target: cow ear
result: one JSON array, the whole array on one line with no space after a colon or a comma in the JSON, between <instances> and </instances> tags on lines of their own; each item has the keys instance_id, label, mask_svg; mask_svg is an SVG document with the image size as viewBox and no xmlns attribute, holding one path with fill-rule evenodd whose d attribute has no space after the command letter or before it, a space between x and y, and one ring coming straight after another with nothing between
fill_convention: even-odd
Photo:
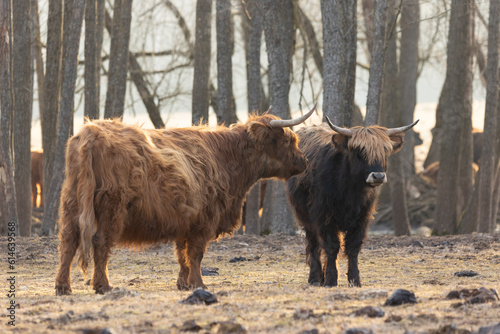
<instances>
[{"instance_id":1,"label":"cow ear","mask_svg":"<svg viewBox=\"0 0 500 334\"><path fill-rule=\"evenodd\" d=\"M344 153L347 152L348 148L348 136L346 136L342 134L337 134L337 133L332 135L332 141L337 151Z\"/></svg>"},{"instance_id":2,"label":"cow ear","mask_svg":"<svg viewBox=\"0 0 500 334\"><path fill-rule=\"evenodd\" d=\"M395 135L390 136L391 142L392 142L393 150L392 154L396 153L401 150L405 142L404 139L405 135L404 133L400 133Z\"/></svg>"},{"instance_id":3,"label":"cow ear","mask_svg":"<svg viewBox=\"0 0 500 334\"><path fill-rule=\"evenodd\" d=\"M254 121L249 124L248 130L250 134L255 140L259 142L266 143L270 141L272 135L272 131L269 127L264 124L259 122Z\"/></svg>"}]
</instances>

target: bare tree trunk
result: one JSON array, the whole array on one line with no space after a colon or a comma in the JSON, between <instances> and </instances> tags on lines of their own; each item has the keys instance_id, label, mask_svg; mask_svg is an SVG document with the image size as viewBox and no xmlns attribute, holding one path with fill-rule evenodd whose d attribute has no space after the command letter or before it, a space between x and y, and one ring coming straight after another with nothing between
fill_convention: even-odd
<instances>
[{"instance_id":1,"label":"bare tree trunk","mask_svg":"<svg viewBox=\"0 0 500 334\"><path fill-rule=\"evenodd\" d=\"M101 47L98 43L103 41L99 39L99 30L100 28L98 23L99 17L98 9L101 7L97 2L104 2L104 0L86 0L85 17L85 70L84 74L85 84L85 93L84 116L90 119L99 119L100 112L100 85Z\"/></svg>"},{"instance_id":2,"label":"bare tree trunk","mask_svg":"<svg viewBox=\"0 0 500 334\"><path fill-rule=\"evenodd\" d=\"M17 214L16 195L14 176L14 168L12 160L11 133L12 126L11 122L13 111L12 86L10 67L11 65L10 58L11 24L11 0L0 0L0 81L2 84L0 87L0 107L1 111L0 126L0 132L3 134L0 137L0 194L5 200L0 201L0 229L1 235L7 235L7 231L15 233L15 235L19 235L19 223ZM14 228L14 231L9 231L9 228Z\"/></svg>"},{"instance_id":3,"label":"bare tree trunk","mask_svg":"<svg viewBox=\"0 0 500 334\"><path fill-rule=\"evenodd\" d=\"M212 0L197 0L196 13L196 26L194 52L194 70L193 81L192 104L192 124L198 124L202 121L208 124L209 96L210 62L211 38L211 24Z\"/></svg>"},{"instance_id":4,"label":"bare tree trunk","mask_svg":"<svg viewBox=\"0 0 500 334\"><path fill-rule=\"evenodd\" d=\"M499 94L498 63L499 32L500 0L490 0L488 35L488 50L486 74L487 82L487 90L485 111L484 132L484 137L480 167L481 171L479 181L479 214L478 227L477 231L485 233L493 232L497 218L492 216L493 208L493 204L492 200L497 168L496 163L497 159L496 154L497 122L498 96Z\"/></svg>"},{"instance_id":5,"label":"bare tree trunk","mask_svg":"<svg viewBox=\"0 0 500 334\"><path fill-rule=\"evenodd\" d=\"M380 112L380 118L384 119L383 124L389 127L397 127L402 125L401 105L400 96L400 87L393 84L398 81L402 73L398 73L398 65L396 35L388 31L386 39L387 49L385 59L383 86L381 101L384 112ZM411 229L407 211L406 198L406 190L404 182L404 172L401 160L403 156L400 152L390 157L389 169L388 174L392 207L392 217L395 235L399 236L404 235L411 235ZM394 0L388 0L387 22L389 26L395 25L396 17ZM403 150L409 149L405 146ZM378 44L378 41L373 42Z\"/></svg>"},{"instance_id":6,"label":"bare tree trunk","mask_svg":"<svg viewBox=\"0 0 500 334\"><path fill-rule=\"evenodd\" d=\"M135 56L129 51L128 62L129 70L132 81L136 87L147 111L151 121L157 129L166 127L162 119L160 114L159 107L156 103L154 98L154 94L150 90L150 84L147 80L144 75L141 67ZM110 34L112 30L112 20L107 10L105 12L105 26Z\"/></svg>"},{"instance_id":7,"label":"bare tree trunk","mask_svg":"<svg viewBox=\"0 0 500 334\"><path fill-rule=\"evenodd\" d=\"M62 53L62 27L63 5L62 0L51 0L49 3L46 60L45 93L45 106L41 117L43 156L43 182L45 186L43 190L43 198L47 200L48 190L51 178L54 174L53 165L55 154L57 135L57 127L59 111L59 103L61 79L60 77ZM44 199L44 211L46 212L48 202Z\"/></svg>"},{"instance_id":8,"label":"bare tree trunk","mask_svg":"<svg viewBox=\"0 0 500 334\"><path fill-rule=\"evenodd\" d=\"M369 81L369 86L367 100L367 107L365 121L365 125L371 125L379 123L378 122L381 90L382 86L384 67L384 59L385 47L384 43L385 39L387 5L386 0L381 0L375 2L375 13L374 26L373 45L371 55Z\"/></svg>"},{"instance_id":9,"label":"bare tree trunk","mask_svg":"<svg viewBox=\"0 0 500 334\"><path fill-rule=\"evenodd\" d=\"M30 5L30 0L18 0L12 8L13 31L12 56L12 69L14 101L14 170L19 227L21 236L31 236L31 210L32 206L31 189L31 153L30 149L31 145L31 125L33 98L33 72L32 43Z\"/></svg>"},{"instance_id":10,"label":"bare tree trunk","mask_svg":"<svg viewBox=\"0 0 500 334\"><path fill-rule=\"evenodd\" d=\"M364 30L368 51L368 56L371 54L373 46L374 19L375 0L362 0L362 7L364 26Z\"/></svg>"},{"instance_id":11,"label":"bare tree trunk","mask_svg":"<svg viewBox=\"0 0 500 334\"><path fill-rule=\"evenodd\" d=\"M456 233L458 220L463 209L460 205L461 195L460 179L467 176L460 174L461 159L466 159L468 164L472 164L472 157L462 156L464 142L461 138L464 133L462 131L467 124L466 118L470 119L471 107L471 86L472 80L471 57L472 47L471 42L472 2L468 0L466 5L463 1L453 0L451 7L450 22L448 42L447 72L444 86L440 102L444 111L443 116L444 121L440 137L440 169L447 172L438 174L438 179L435 226L438 234Z\"/></svg>"},{"instance_id":12,"label":"bare tree trunk","mask_svg":"<svg viewBox=\"0 0 500 334\"><path fill-rule=\"evenodd\" d=\"M46 94L45 85L45 76L43 56L43 44L41 38L40 26L38 8L38 0L31 0L33 29L32 34L34 34L35 43L34 47L35 53L35 60L38 91L38 100L39 112L40 120L45 112L44 107L45 109L46 103L45 98ZM41 206L43 209L43 194L41 194Z\"/></svg>"},{"instance_id":13,"label":"bare tree trunk","mask_svg":"<svg viewBox=\"0 0 500 334\"><path fill-rule=\"evenodd\" d=\"M418 70L418 50L419 32L420 6L418 0L406 0L402 3L400 24L401 30L401 38L399 72L400 104L401 116L401 124L411 124L414 120L414 112L416 103L416 99ZM405 146L400 155L400 159L404 170L405 184L408 184L411 175L415 174L415 168L414 164L415 158L414 150L415 144L415 133L412 128L405 134Z\"/></svg>"},{"instance_id":14,"label":"bare tree trunk","mask_svg":"<svg viewBox=\"0 0 500 334\"><path fill-rule=\"evenodd\" d=\"M324 86L323 105L323 111L324 117L327 116L336 124L347 126L351 126L351 117L354 107L354 95L356 71L356 45L357 41L356 36L357 31L356 12L356 5L357 1L347 0L333 0L335 1L322 0L321 5L323 28L324 60L323 77Z\"/></svg>"},{"instance_id":15,"label":"bare tree trunk","mask_svg":"<svg viewBox=\"0 0 500 334\"><path fill-rule=\"evenodd\" d=\"M324 73L323 58L321 54L319 43L318 43L315 31L311 21L303 11L299 5L295 2L295 8L298 22L304 32L308 42L308 46L312 54L314 61L319 72L323 78Z\"/></svg>"},{"instance_id":16,"label":"bare tree trunk","mask_svg":"<svg viewBox=\"0 0 500 334\"><path fill-rule=\"evenodd\" d=\"M262 15L257 9L253 1L243 10L243 17L242 22L244 35L247 77L247 89L248 109L249 115L253 112L262 112L262 104L261 91L262 87L261 74L261 64L260 60L261 50L262 28ZM244 218L246 227L245 233L258 235L261 233L259 212L260 208L261 186L260 180L251 189L246 199L244 214Z\"/></svg>"},{"instance_id":17,"label":"bare tree trunk","mask_svg":"<svg viewBox=\"0 0 500 334\"><path fill-rule=\"evenodd\" d=\"M127 80L130 30L132 11L132 0L115 0L113 14L113 24L111 40L108 81L108 87L106 97L104 118L123 118Z\"/></svg>"},{"instance_id":18,"label":"bare tree trunk","mask_svg":"<svg viewBox=\"0 0 500 334\"><path fill-rule=\"evenodd\" d=\"M60 194L64 177L63 173L65 162L65 149L67 141L69 137L69 131L73 113L74 105L74 95L78 61L78 53L84 10L85 4L85 0L74 0L71 8L65 7L65 19L69 23L68 28L63 41L63 54L65 55L62 66L62 79L60 113L58 121L57 144L56 153L53 166L57 173L53 173L49 186L49 190L46 203L46 208L42 225L42 235L52 235L54 232L59 208Z\"/></svg>"},{"instance_id":19,"label":"bare tree trunk","mask_svg":"<svg viewBox=\"0 0 500 334\"><path fill-rule=\"evenodd\" d=\"M217 67L218 71L217 78L217 123L226 125L227 126L236 122L236 120L232 118L233 100L232 77L232 60L234 40L233 25L230 0L216 0L216 26L217 48Z\"/></svg>"},{"instance_id":20,"label":"bare tree trunk","mask_svg":"<svg viewBox=\"0 0 500 334\"><path fill-rule=\"evenodd\" d=\"M287 0L280 2L272 0L266 0L261 2L261 7L264 14L264 26L266 46L268 55L269 71L270 102L273 107L272 113L282 118L290 118L289 103L289 87L291 67L291 59L294 43L294 25L293 4L291 0ZM263 224L269 224L272 233L282 232L289 234L295 234L295 225L293 215L286 199L283 182L270 180L267 184L266 198L262 216Z\"/></svg>"}]
</instances>

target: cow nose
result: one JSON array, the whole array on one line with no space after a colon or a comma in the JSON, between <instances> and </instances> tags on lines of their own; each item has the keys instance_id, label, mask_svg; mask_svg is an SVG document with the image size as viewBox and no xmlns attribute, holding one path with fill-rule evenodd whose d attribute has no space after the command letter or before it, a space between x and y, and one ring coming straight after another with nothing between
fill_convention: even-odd
<instances>
[{"instance_id":1,"label":"cow nose","mask_svg":"<svg viewBox=\"0 0 500 334\"><path fill-rule=\"evenodd\" d=\"M386 182L387 182L387 180L386 173L382 172L371 172L366 180L367 183L374 186L380 185Z\"/></svg>"}]
</instances>

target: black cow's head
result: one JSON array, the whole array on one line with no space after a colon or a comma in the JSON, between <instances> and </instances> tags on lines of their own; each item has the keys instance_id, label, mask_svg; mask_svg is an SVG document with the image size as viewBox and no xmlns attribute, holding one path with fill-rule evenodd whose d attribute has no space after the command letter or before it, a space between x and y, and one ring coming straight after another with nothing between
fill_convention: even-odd
<instances>
[{"instance_id":1,"label":"black cow's head","mask_svg":"<svg viewBox=\"0 0 500 334\"><path fill-rule=\"evenodd\" d=\"M352 175L361 175L368 186L376 187L388 181L386 175L387 167L387 163L389 156L399 151L402 147L404 143L404 132L410 129L417 124L418 120L411 124L403 127L390 129L375 125L364 127L359 126L349 129L343 128L333 125L326 116L329 125L336 133L331 137L335 147L338 151L348 155L351 167L350 171Z\"/></svg>"},{"instance_id":2,"label":"black cow's head","mask_svg":"<svg viewBox=\"0 0 500 334\"><path fill-rule=\"evenodd\" d=\"M268 114L269 110L262 116L251 119L248 123L248 132L258 148L258 153L263 162L263 177L277 177L283 179L287 179L304 171L307 166L307 159L298 147L299 138L289 127L297 125L303 122L312 115L316 107L316 105L308 113L300 117L289 120L283 120L273 115Z\"/></svg>"}]
</instances>

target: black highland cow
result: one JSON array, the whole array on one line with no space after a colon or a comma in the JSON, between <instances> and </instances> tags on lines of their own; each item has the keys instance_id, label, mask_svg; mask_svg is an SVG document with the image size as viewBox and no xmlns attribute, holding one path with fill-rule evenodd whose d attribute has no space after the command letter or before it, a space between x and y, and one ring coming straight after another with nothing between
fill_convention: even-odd
<instances>
[{"instance_id":1,"label":"black highland cow","mask_svg":"<svg viewBox=\"0 0 500 334\"><path fill-rule=\"evenodd\" d=\"M348 258L348 285L361 286L358 267L358 255L366 235L368 225L373 217L377 197L376 187L386 182L387 161L390 155L400 150L404 143L404 132L412 128L418 121L405 127L389 129L379 126L355 127L348 129L337 127L326 118L333 132L323 126L315 126L301 129L296 133L300 136L299 147L308 159L309 163L305 172L287 180L287 195L299 224L305 230L307 242L306 254L310 270L308 282L313 285L337 286L338 274L336 262L343 238L345 252ZM324 260L322 265L321 260L322 250L324 254Z\"/></svg>"}]
</instances>

